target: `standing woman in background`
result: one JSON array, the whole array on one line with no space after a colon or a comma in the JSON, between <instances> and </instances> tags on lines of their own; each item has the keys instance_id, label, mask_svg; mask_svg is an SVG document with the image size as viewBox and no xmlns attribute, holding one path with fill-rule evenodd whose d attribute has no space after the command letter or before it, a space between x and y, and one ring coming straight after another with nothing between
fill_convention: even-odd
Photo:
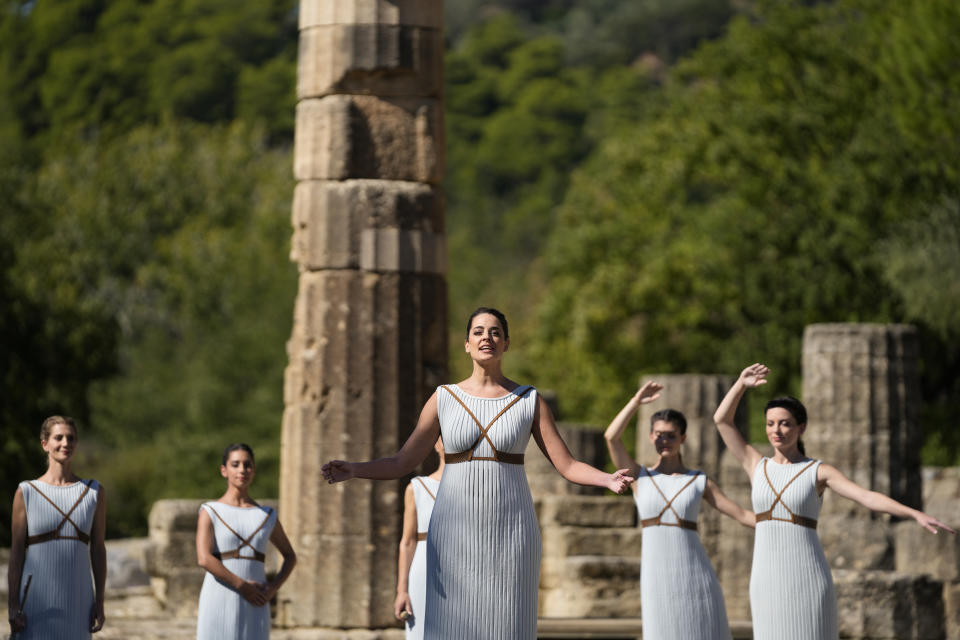
<instances>
[{"instance_id":1,"label":"standing woman in background","mask_svg":"<svg viewBox=\"0 0 960 640\"><path fill-rule=\"evenodd\" d=\"M82 480L72 472L71 463L78 444L78 433L74 422L70 417L53 416L46 419L41 426L41 445L47 456L48 469L39 479L20 483L13 501L12 538L8 571L8 607L11 632L17 634L18 640L72 640L87 639L104 625L104 594L106 574L105 529L105 492L95 479Z\"/></svg>"},{"instance_id":2,"label":"standing woman in background","mask_svg":"<svg viewBox=\"0 0 960 640\"><path fill-rule=\"evenodd\" d=\"M426 542L429 523L444 467L444 453L442 441L438 439L434 447L439 456L439 467L428 476L418 476L412 479L405 491L402 537L399 545L397 595L394 605L395 616L406 623L406 640L422 640L424 636L423 614L426 595Z\"/></svg>"},{"instance_id":3,"label":"standing woman in background","mask_svg":"<svg viewBox=\"0 0 960 640\"><path fill-rule=\"evenodd\" d=\"M830 569L822 549L816 528L823 493L827 488L870 509L902 518L910 518L934 534L940 529L955 533L952 529L931 516L902 504L883 494L865 489L850 480L834 466L807 457L800 438L807 426L806 408L793 397L776 398L767 403L765 410L766 434L774 450L772 458L765 457L745 440L734 424L735 410L746 390L765 384L769 369L758 363L744 369L715 412L714 418L721 436L731 453L740 461L752 484L752 500L757 522L750 585L750 594L754 639L759 640L836 640L838 636L837 602Z\"/></svg>"},{"instance_id":4,"label":"standing woman in background","mask_svg":"<svg viewBox=\"0 0 960 640\"><path fill-rule=\"evenodd\" d=\"M651 416L649 438L659 457L653 467L644 467L630 457L622 441L622 434L628 422L642 404L653 402L660 396L662 385L651 381L642 386L612 421L604 435L615 466L628 468L637 479L634 485L634 497L642 527L641 590L643 636L660 640L730 640L731 633L722 592L718 580L697 532L697 519L702 499L722 513L749 527L754 527L753 513L742 508L727 497L712 480L700 471L687 469L683 464L680 449L686 438L686 418L678 411L669 408L658 411Z\"/></svg>"},{"instance_id":5,"label":"standing woman in background","mask_svg":"<svg viewBox=\"0 0 960 640\"><path fill-rule=\"evenodd\" d=\"M227 482L226 492L219 500L203 504L199 512L196 542L198 564L206 570L199 601L197 631L197 640L268 640L270 630L269 603L296 565L296 556L273 508L261 506L250 497L249 488L255 474L254 452L247 444L238 443L227 446L224 452L220 472ZM282 554L283 562L278 575L267 583L265 572L265 557L268 542L272 542Z\"/></svg>"},{"instance_id":6,"label":"standing woman in background","mask_svg":"<svg viewBox=\"0 0 960 640\"><path fill-rule=\"evenodd\" d=\"M573 458L558 432L549 408L533 387L510 380L502 372L502 359L510 344L506 318L497 309L479 308L468 319L464 349L473 361L472 375L456 384L441 385L426 402L415 429L397 454L368 462L330 461L321 468L324 478L332 483L358 478L387 480L403 477L422 461L442 432L446 465L432 514L427 542L427 587L424 628L425 637L434 640L535 640L541 552L540 532L524 467L524 455L530 436L565 479L580 484L603 487L621 494L633 480L622 470L610 475Z\"/></svg>"}]
</instances>

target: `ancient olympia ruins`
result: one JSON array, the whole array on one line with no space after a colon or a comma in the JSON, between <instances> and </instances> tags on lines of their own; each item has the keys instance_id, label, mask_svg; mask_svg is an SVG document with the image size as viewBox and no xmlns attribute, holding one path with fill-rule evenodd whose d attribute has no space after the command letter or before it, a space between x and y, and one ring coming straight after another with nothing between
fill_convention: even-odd
<instances>
[{"instance_id":1,"label":"ancient olympia ruins","mask_svg":"<svg viewBox=\"0 0 960 640\"><path fill-rule=\"evenodd\" d=\"M437 384L446 381L447 343L443 179L442 0L301 0L292 257L299 267L299 283L285 377L279 510L301 562L275 604L275 639L399 639L404 636L392 614L402 502L401 483L354 482L328 487L319 480L319 465L328 458L365 459L393 453L413 428L420 406ZM858 482L956 523L960 518L958 469L923 470L919 458L917 336L910 326L829 324L808 326L803 341L803 398L810 410L809 452L823 455ZM540 585L541 637L639 638L641 533L631 499L600 495L565 483L532 444L526 468L538 508L544 551ZM829 494L823 509L821 533L838 592L841 633L848 638L960 638L960 545L957 537L925 535L914 523L892 523ZM124 608L152 607L158 626L183 630L147 637L190 638L202 574L192 550L198 500L157 502L150 516L150 540L144 543L151 586L126 595L115 589L114 620L122 621ZM717 438L711 415L733 379L727 375L647 375L666 384L665 398L638 415L638 433L643 435L651 411L667 405L685 412L690 423L684 457L690 466L706 470L739 504L750 504L747 479ZM748 588L753 534L707 509L700 521L702 538L721 580L735 637L749 638ZM562 433L576 456L602 466L607 459L600 431L562 422L562 399L558 398ZM738 423L745 430L747 412L759 410L744 403ZM639 458L649 454L646 438L637 438Z\"/></svg>"}]
</instances>

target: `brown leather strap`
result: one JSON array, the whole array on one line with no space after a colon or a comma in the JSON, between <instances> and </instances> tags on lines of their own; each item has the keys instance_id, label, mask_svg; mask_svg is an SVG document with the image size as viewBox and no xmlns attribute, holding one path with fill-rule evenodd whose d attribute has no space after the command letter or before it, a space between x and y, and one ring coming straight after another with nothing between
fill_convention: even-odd
<instances>
[{"instance_id":1,"label":"brown leather strap","mask_svg":"<svg viewBox=\"0 0 960 640\"><path fill-rule=\"evenodd\" d=\"M646 467L642 467L653 485L666 503L664 507L659 514L653 518L643 520L642 523L655 520L657 525L674 526L678 526L688 529L692 527L679 524L665 523L661 521L664 513L669 509L674 515L679 523L693 523L693 530L696 530L696 522L686 520L682 519L672 505L672 502L695 481L701 472L695 472L691 478L678 490L672 498L668 499L661 489L656 483L652 475Z\"/></svg>"},{"instance_id":2,"label":"brown leather strap","mask_svg":"<svg viewBox=\"0 0 960 640\"><path fill-rule=\"evenodd\" d=\"M816 459L811 461L789 480L779 492L774 487L769 477L767 470L767 463L768 459L764 457L763 462L764 476L771 490L775 494L775 499L768 510L761 512L755 514L757 523L768 521L778 521L787 522L813 529L817 529L817 520L803 516L798 515L793 513L782 500L782 496L790 485L808 469L816 463ZM782 518L773 516L773 510L778 503L786 510L790 517L788 518Z\"/></svg>"},{"instance_id":3,"label":"brown leather strap","mask_svg":"<svg viewBox=\"0 0 960 640\"><path fill-rule=\"evenodd\" d=\"M427 540L427 532L418 532L417 534L417 538L416 538L418 542Z\"/></svg>"},{"instance_id":4,"label":"brown leather strap","mask_svg":"<svg viewBox=\"0 0 960 640\"><path fill-rule=\"evenodd\" d=\"M423 488L434 501L437 500L435 496L430 490L424 481L421 477L417 476L415 479L421 484Z\"/></svg>"},{"instance_id":5,"label":"brown leather strap","mask_svg":"<svg viewBox=\"0 0 960 640\"><path fill-rule=\"evenodd\" d=\"M500 417L515 404L521 400L533 387L528 385L509 403L484 427L465 403L451 390L445 385L441 385L462 407L473 420L480 430L480 436L464 451L444 454L444 464L453 464L475 460L487 460L519 465L524 465L524 454L518 454L498 451L487 433ZM494 455L490 457L479 457L473 455L476 448L484 439L488 442Z\"/></svg>"},{"instance_id":6,"label":"brown leather strap","mask_svg":"<svg viewBox=\"0 0 960 640\"><path fill-rule=\"evenodd\" d=\"M265 518L257 528L245 539L231 527L208 502L207 506L228 530L241 540L241 544L236 549L228 551L216 552L212 555L221 559L229 559L234 558L254 560L263 562L265 556L263 553L255 549L250 543L254 536L266 525L273 513L272 508L267 507L267 514ZM245 546L251 549L253 556L244 556L239 553Z\"/></svg>"},{"instance_id":7,"label":"brown leather strap","mask_svg":"<svg viewBox=\"0 0 960 640\"><path fill-rule=\"evenodd\" d=\"M698 527L697 523L698 522L680 519L677 523L662 522L661 516L659 515L655 517L641 520L641 526L644 528L654 526L672 526L690 530L697 531Z\"/></svg>"},{"instance_id":8,"label":"brown leather strap","mask_svg":"<svg viewBox=\"0 0 960 640\"><path fill-rule=\"evenodd\" d=\"M265 562L265 554L257 550L253 549L253 556L240 555L240 548L223 552L216 552L212 554L220 560L229 559L242 559L261 562Z\"/></svg>"},{"instance_id":9,"label":"brown leather strap","mask_svg":"<svg viewBox=\"0 0 960 640\"><path fill-rule=\"evenodd\" d=\"M58 526L52 531L27 537L26 546L58 539L77 540L85 544L89 542L90 538L89 534L81 530L79 526L69 517L76 509L90 490L92 485L92 480L88 481L84 481L85 488L71 508L66 513L50 498L45 494L31 481L26 481L36 492L50 503L63 517ZM73 526L76 532L76 536L69 536L63 535L59 532L68 521Z\"/></svg>"}]
</instances>

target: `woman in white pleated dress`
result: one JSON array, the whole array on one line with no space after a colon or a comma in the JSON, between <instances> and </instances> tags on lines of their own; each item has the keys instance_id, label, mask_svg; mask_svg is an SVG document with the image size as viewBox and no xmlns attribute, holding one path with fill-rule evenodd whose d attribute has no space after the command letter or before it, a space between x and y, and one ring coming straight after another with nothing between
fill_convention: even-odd
<instances>
[{"instance_id":1,"label":"woman in white pleated dress","mask_svg":"<svg viewBox=\"0 0 960 640\"><path fill-rule=\"evenodd\" d=\"M638 479L634 484L634 496L642 528L641 589L643 636L660 640L729 640L731 636L723 595L718 580L697 532L697 517L702 499L715 508L748 527L754 527L753 513L742 508L728 498L713 481L700 471L687 469L683 464L680 449L686 438L686 420L682 413L671 409L660 410L652 416L649 437L657 452L658 458L655 464L649 467L638 464L629 455L622 441L622 435L629 421L642 404L652 402L659 397L662 386L655 382L649 382L640 388L609 425L604 435L611 456L617 466L629 468Z\"/></svg>"},{"instance_id":2,"label":"woman in white pleated dress","mask_svg":"<svg viewBox=\"0 0 960 640\"><path fill-rule=\"evenodd\" d=\"M199 512L196 542L198 564L206 570L199 600L197 631L197 640L265 640L269 638L270 626L269 602L289 576L296 563L296 556L273 508L261 506L250 497L249 488L255 474L255 461L252 449L247 444L237 443L228 446L224 452L220 472L227 482L227 490L219 500L203 504ZM283 563L275 578L267 582L264 562L268 543L273 543L282 555Z\"/></svg>"},{"instance_id":3,"label":"woman in white pleated dress","mask_svg":"<svg viewBox=\"0 0 960 640\"><path fill-rule=\"evenodd\" d=\"M446 465L431 519L427 542L427 591L425 607L424 637L430 640L535 640L541 544L536 516L522 461L530 435L564 478L575 483L604 487L620 494L633 481L623 469L611 475L574 459L558 433L549 408L532 387L520 385L502 375L501 362L510 342L505 316L495 309L480 308L470 316L464 348L473 361L473 374L458 384L441 385L426 403L415 430L398 453L391 457L360 463L332 460L322 467L323 476L331 483L357 478L396 479L408 473L423 460L442 431Z\"/></svg>"},{"instance_id":4,"label":"woman in white pleated dress","mask_svg":"<svg viewBox=\"0 0 960 640\"><path fill-rule=\"evenodd\" d=\"M806 408L796 398L784 397L773 399L765 407L766 434L774 450L772 458L765 457L745 440L734 424L735 410L746 390L765 384L769 369L758 363L744 369L715 412L714 418L721 436L732 454L740 461L752 484L752 499L757 521L750 586L750 596L754 639L759 640L836 640L839 634L836 596L830 570L815 530L823 493L827 488L872 510L914 520L921 526L935 534L940 529L955 533L953 529L931 516L902 504L887 496L858 486L833 466L807 457L800 437L807 428Z\"/></svg>"},{"instance_id":5,"label":"woman in white pleated dress","mask_svg":"<svg viewBox=\"0 0 960 640\"><path fill-rule=\"evenodd\" d=\"M41 425L41 445L47 456L47 471L36 480L22 482L16 491L13 504L12 538L8 571L8 606L11 631L20 640L81 640L100 630L104 623L104 596L106 573L105 527L106 507L104 490L95 479L82 480L72 472L71 463L78 444L78 432L74 422L70 417L52 416Z\"/></svg>"},{"instance_id":6,"label":"woman in white pleated dress","mask_svg":"<svg viewBox=\"0 0 960 640\"><path fill-rule=\"evenodd\" d=\"M398 552L398 569L397 594L394 605L395 617L405 622L407 640L422 640L424 636L424 608L426 596L426 543L429 524L444 468L442 440L438 440L434 448L439 457L439 466L432 474L414 477L405 489L402 537Z\"/></svg>"}]
</instances>

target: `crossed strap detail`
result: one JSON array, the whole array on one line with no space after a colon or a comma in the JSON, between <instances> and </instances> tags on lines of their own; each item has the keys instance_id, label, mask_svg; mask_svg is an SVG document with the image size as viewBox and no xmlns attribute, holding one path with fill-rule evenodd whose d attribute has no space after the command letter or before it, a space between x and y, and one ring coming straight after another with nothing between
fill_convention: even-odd
<instances>
[{"instance_id":1,"label":"crossed strap detail","mask_svg":"<svg viewBox=\"0 0 960 640\"><path fill-rule=\"evenodd\" d=\"M504 413L523 398L525 394L534 387L528 385L522 388L522 391L494 417L485 428L465 403L451 390L445 385L441 385L464 409L480 429L480 434L474 442L465 451L454 453L445 453L444 460L446 464L452 464L476 460L487 460L519 465L524 465L524 454L502 452L497 449L488 435L489 430ZM474 456L475 450L483 440L487 441L494 453L492 457Z\"/></svg>"},{"instance_id":2,"label":"crossed strap detail","mask_svg":"<svg viewBox=\"0 0 960 640\"><path fill-rule=\"evenodd\" d=\"M250 543L253 538L267 523L272 515L273 510L267 506L267 516L259 526L246 538L237 533L219 514L209 503L208 507L226 528L238 538L242 541L237 548L229 551L215 552L213 555L222 561L226 559L242 559L261 562L265 562L265 554L254 548ZM245 556L240 553L244 546L249 547L254 555L251 556Z\"/></svg>"},{"instance_id":3,"label":"crossed strap detail","mask_svg":"<svg viewBox=\"0 0 960 640\"><path fill-rule=\"evenodd\" d=\"M436 500L435 496L430 490L426 484L421 477L417 476L415 479L420 483L431 499ZM427 531L417 532L417 541L425 541L427 538Z\"/></svg>"},{"instance_id":4,"label":"crossed strap detail","mask_svg":"<svg viewBox=\"0 0 960 640\"><path fill-rule=\"evenodd\" d=\"M90 490L92 485L92 480L90 481L84 481L85 488L79 497L69 511L65 512L50 498L45 494L31 481L27 481L30 486L41 496L49 502L63 517L58 526L53 530L45 533L27 537L26 545L28 546L54 540L61 539L76 540L86 544L90 541L90 535L82 530L70 517ZM73 526L76 532L74 536L62 535L61 530L68 521Z\"/></svg>"},{"instance_id":5,"label":"crossed strap detail","mask_svg":"<svg viewBox=\"0 0 960 640\"><path fill-rule=\"evenodd\" d=\"M675 493L673 497L668 499L654 480L652 475L646 467L642 467L653 485L666 503L662 510L654 517L640 520L642 528L653 526L672 526L690 530L697 531L697 522L683 519L672 506L672 502L695 481L701 472L695 472L691 478ZM665 522L662 521L662 517L669 509L677 519L677 523Z\"/></svg>"},{"instance_id":6,"label":"crossed strap detail","mask_svg":"<svg viewBox=\"0 0 960 640\"><path fill-rule=\"evenodd\" d=\"M756 523L772 520L786 522L813 529L817 529L817 520L803 516L798 515L793 513L782 499L783 494L791 484L817 461L813 460L805 466L787 482L787 484L778 492L774 487L767 473L767 459L764 457L763 464L764 476L770 488L774 493L776 497L768 510L756 513ZM782 518L773 516L773 510L779 502L789 514L790 518Z\"/></svg>"}]
</instances>

